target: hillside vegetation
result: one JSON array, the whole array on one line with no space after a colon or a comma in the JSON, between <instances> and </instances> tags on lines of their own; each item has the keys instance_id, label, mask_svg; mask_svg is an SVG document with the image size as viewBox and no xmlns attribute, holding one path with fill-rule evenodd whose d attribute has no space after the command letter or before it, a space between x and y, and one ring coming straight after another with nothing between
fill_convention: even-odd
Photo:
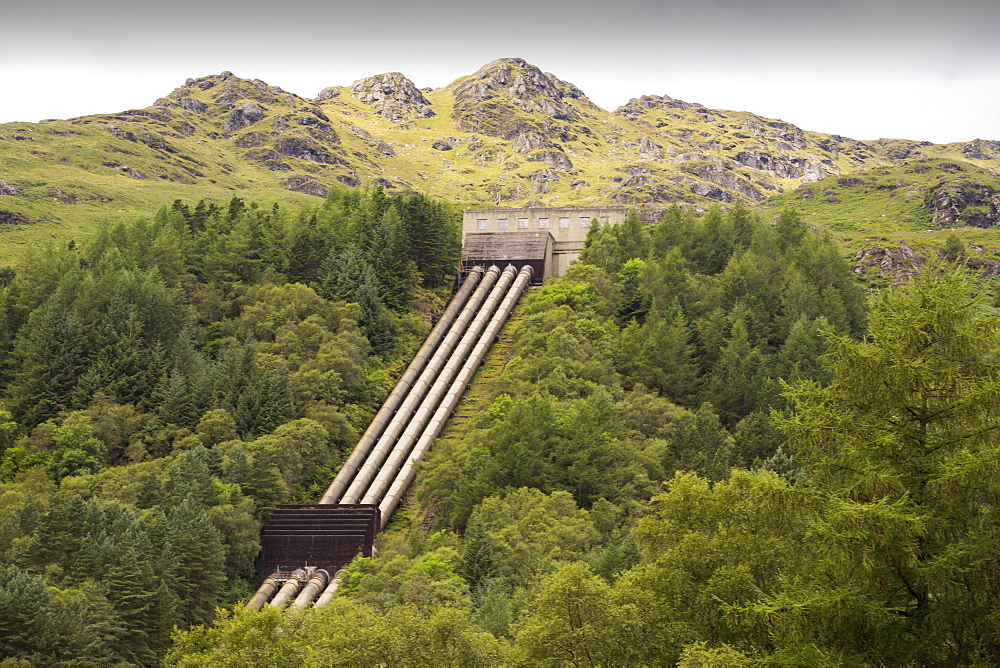
<instances>
[{"instance_id":1,"label":"hillside vegetation","mask_svg":"<svg viewBox=\"0 0 1000 668\"><path fill-rule=\"evenodd\" d=\"M32 250L1 276L0 463L0 653L36 663L215 665L327 665L332 654L350 664L457 665L786 663L955 664L996 661L994 495L997 319L964 272L942 269L867 300L835 243L788 208L771 224L741 205L696 216L674 207L654 226L631 214L621 226L592 229L581 264L530 295L509 338L511 359L477 396L487 407L434 447L418 478L414 505L398 514L380 541L380 559L357 559L337 603L323 612L246 614L239 605L253 590L260 529L276 503L315 501L427 328L413 303L438 303L457 249L457 220L448 207L423 196L338 188L302 212L232 198L226 206L176 201L148 219L105 225L86 245Z\"/></svg>"}]
</instances>

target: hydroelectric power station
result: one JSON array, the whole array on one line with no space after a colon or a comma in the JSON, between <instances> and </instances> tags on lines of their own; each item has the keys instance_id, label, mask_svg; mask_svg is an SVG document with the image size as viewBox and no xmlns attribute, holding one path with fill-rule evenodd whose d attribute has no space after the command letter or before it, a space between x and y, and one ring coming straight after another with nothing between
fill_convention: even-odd
<instances>
[{"instance_id":1,"label":"hydroelectric power station","mask_svg":"<svg viewBox=\"0 0 1000 668\"><path fill-rule=\"evenodd\" d=\"M318 503L278 506L264 530L259 565L260 587L247 605L248 609L323 606L333 598L342 580L342 567L359 554L372 557L375 535L385 526L415 476L417 466L450 417L499 332L530 283L565 273L566 266L579 256L591 224L618 224L628 212L624 206L587 209L469 209L463 217L462 283L423 344Z\"/></svg>"}]
</instances>

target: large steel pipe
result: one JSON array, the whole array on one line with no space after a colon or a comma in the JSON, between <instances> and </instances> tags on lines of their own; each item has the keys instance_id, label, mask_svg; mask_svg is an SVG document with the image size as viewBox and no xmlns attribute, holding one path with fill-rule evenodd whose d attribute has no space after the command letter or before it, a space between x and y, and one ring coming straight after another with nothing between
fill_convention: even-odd
<instances>
[{"instance_id":1,"label":"large steel pipe","mask_svg":"<svg viewBox=\"0 0 1000 668\"><path fill-rule=\"evenodd\" d=\"M508 266L500 280L454 351L432 387L413 416L391 452L379 470L361 502L367 504L379 504L392 481L453 381L472 351L483 332L508 293L515 278L516 267Z\"/></svg>"},{"instance_id":2,"label":"large steel pipe","mask_svg":"<svg viewBox=\"0 0 1000 668\"><path fill-rule=\"evenodd\" d=\"M260 610L274 595L278 588L277 581L273 575L264 579L257 591L245 606L247 610Z\"/></svg>"},{"instance_id":3,"label":"large steel pipe","mask_svg":"<svg viewBox=\"0 0 1000 668\"><path fill-rule=\"evenodd\" d=\"M318 569L312 576L292 603L292 609L303 609L313 602L327 586L330 579L329 574L325 569Z\"/></svg>"},{"instance_id":4,"label":"large steel pipe","mask_svg":"<svg viewBox=\"0 0 1000 668\"><path fill-rule=\"evenodd\" d=\"M296 577L287 580L272 600L269 605L274 608L279 609L283 609L288 603L298 592L301 585Z\"/></svg>"},{"instance_id":5,"label":"large steel pipe","mask_svg":"<svg viewBox=\"0 0 1000 668\"><path fill-rule=\"evenodd\" d=\"M315 609L324 607L335 597L340 586L344 578L351 573L346 569L341 569L336 572L333 578L320 597L314 605Z\"/></svg>"},{"instance_id":6,"label":"large steel pipe","mask_svg":"<svg viewBox=\"0 0 1000 668\"><path fill-rule=\"evenodd\" d=\"M482 278L485 270L481 267L474 267L423 344L346 461L320 500L319 504L332 504L337 502L351 481L358 467L362 464L381 435L411 388L415 379L420 375L435 350Z\"/></svg>"},{"instance_id":7,"label":"large steel pipe","mask_svg":"<svg viewBox=\"0 0 1000 668\"><path fill-rule=\"evenodd\" d=\"M452 413L455 409L490 347L529 283L533 273L530 266L524 266L520 272L517 279L481 336L475 348L452 383L446 395L432 417L427 423L406 462L396 475L391 485L380 502L380 529L384 528L416 474L416 468Z\"/></svg>"},{"instance_id":8,"label":"large steel pipe","mask_svg":"<svg viewBox=\"0 0 1000 668\"><path fill-rule=\"evenodd\" d=\"M461 313L444 339L437 348L433 357L407 395L402 405L355 475L348 488L339 501L342 504L356 504L368 487L391 449L403 431L467 328L479 311L488 291L493 287L500 270L495 266L491 266Z\"/></svg>"}]
</instances>

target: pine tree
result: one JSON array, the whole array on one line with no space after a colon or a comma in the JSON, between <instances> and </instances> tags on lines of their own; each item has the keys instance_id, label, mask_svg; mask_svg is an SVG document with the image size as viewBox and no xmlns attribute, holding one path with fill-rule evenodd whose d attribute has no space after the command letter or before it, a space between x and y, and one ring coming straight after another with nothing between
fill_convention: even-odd
<instances>
[{"instance_id":1,"label":"pine tree","mask_svg":"<svg viewBox=\"0 0 1000 668\"><path fill-rule=\"evenodd\" d=\"M374 282L369 280L358 287L356 294L358 303L361 309L361 317L359 321L374 351L380 353L387 353L394 347L397 334L397 330L390 315L378 296L378 291Z\"/></svg>"},{"instance_id":2,"label":"pine tree","mask_svg":"<svg viewBox=\"0 0 1000 668\"><path fill-rule=\"evenodd\" d=\"M189 495L167 514L167 538L179 560L175 574L178 596L182 602L182 619L186 625L204 624L210 622L219 599L221 587L225 579L225 554L217 529L213 526L203 506Z\"/></svg>"},{"instance_id":3,"label":"pine tree","mask_svg":"<svg viewBox=\"0 0 1000 668\"><path fill-rule=\"evenodd\" d=\"M871 308L870 336L861 342L835 337L828 355L834 377L828 387L805 381L788 392L796 413L781 423L789 436L788 447L803 466L823 503L812 525L821 555L808 575L759 609L764 615L774 613L774 635L790 654L805 646L819 648L828 659L891 664L966 665L1000 660L1000 645L990 619L998 612L1000 563L995 546L1000 537L994 517L1000 496L995 469L1000 453L995 435L1000 427L1000 371L987 356L1000 345L1000 320L983 308L984 300L965 273L932 268L913 282L877 296Z\"/></svg>"},{"instance_id":4,"label":"pine tree","mask_svg":"<svg viewBox=\"0 0 1000 668\"><path fill-rule=\"evenodd\" d=\"M14 380L8 389L11 411L20 423L32 426L53 415L60 409L70 406L72 393L85 369L82 334L74 316L68 313L56 299L52 299L30 316L25 333L18 339L14 352L15 364Z\"/></svg>"}]
</instances>

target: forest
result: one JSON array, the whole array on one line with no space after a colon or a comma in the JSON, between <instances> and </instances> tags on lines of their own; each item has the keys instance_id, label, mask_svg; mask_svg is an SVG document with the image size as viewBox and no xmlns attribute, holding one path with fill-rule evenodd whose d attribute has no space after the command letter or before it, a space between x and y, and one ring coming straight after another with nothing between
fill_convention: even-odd
<instances>
[{"instance_id":1,"label":"forest","mask_svg":"<svg viewBox=\"0 0 1000 668\"><path fill-rule=\"evenodd\" d=\"M834 242L788 208L769 221L740 204L696 215L673 207L653 226L631 215L617 227L592 226L582 260L526 297L510 330L510 360L486 388L484 407L460 436L439 439L421 468L411 503L380 538L378 559L356 558L338 598L326 609L295 614L241 609L254 587L260 530L276 504L316 501L430 326L425 314L443 307L460 250L456 211L425 196L370 189L334 190L319 207L294 211L232 199L228 206L176 201L147 219L105 225L86 245L29 250L13 269L0 270L0 647L2 665L483 665L990 665L1000 660L996 513L1000 376L996 363L1000 325L989 288L962 266L936 264L907 284L876 289L854 274Z\"/></svg>"}]
</instances>

